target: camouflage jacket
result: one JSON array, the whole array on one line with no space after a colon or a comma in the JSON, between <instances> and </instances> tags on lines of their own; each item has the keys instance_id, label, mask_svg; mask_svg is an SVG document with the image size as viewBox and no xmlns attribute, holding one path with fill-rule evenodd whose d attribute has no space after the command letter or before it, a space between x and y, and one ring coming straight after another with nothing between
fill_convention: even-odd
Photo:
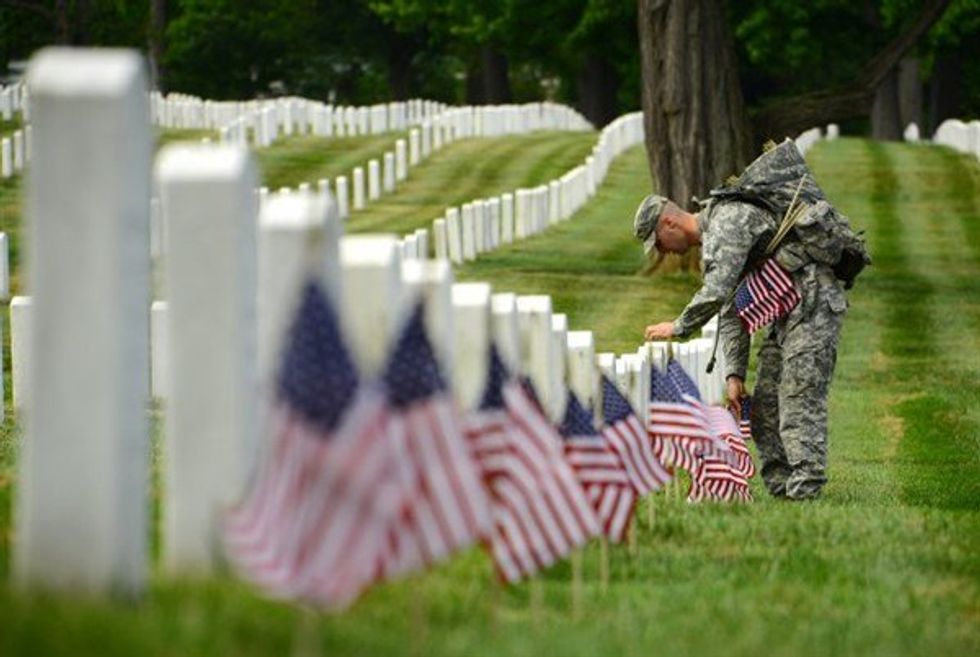
<instances>
[{"instance_id":1,"label":"camouflage jacket","mask_svg":"<svg viewBox=\"0 0 980 657\"><path fill-rule=\"evenodd\" d=\"M733 374L745 378L749 358L750 338L735 312L734 303L726 303L739 281L765 258L765 249L777 228L777 221L771 213L750 203L736 201L708 205L698 216L702 244L701 263L703 279L702 286L681 314L674 322L674 335L687 338L717 313L719 314L719 332L727 369L725 376Z\"/></svg>"}]
</instances>

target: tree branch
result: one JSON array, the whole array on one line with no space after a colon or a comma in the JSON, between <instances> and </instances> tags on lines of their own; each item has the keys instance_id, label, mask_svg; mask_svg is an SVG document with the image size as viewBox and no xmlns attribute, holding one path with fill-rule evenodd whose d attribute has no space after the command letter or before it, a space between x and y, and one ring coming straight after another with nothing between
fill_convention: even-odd
<instances>
[{"instance_id":1,"label":"tree branch","mask_svg":"<svg viewBox=\"0 0 980 657\"><path fill-rule=\"evenodd\" d=\"M888 73L915 44L941 17L951 0L928 0L914 23L904 32L894 39L869 61L854 81L846 85L811 92L779 100L755 113L752 120L756 139L761 142L769 138L779 140L788 136L793 136L811 127L867 115L870 111L876 89Z\"/></svg>"}]
</instances>

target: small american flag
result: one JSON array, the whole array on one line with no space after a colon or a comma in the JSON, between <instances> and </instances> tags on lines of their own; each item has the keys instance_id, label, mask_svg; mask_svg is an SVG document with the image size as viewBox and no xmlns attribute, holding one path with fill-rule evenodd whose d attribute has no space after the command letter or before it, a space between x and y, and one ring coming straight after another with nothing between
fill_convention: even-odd
<instances>
[{"instance_id":1,"label":"small american flag","mask_svg":"<svg viewBox=\"0 0 980 657\"><path fill-rule=\"evenodd\" d=\"M700 393L696 384L679 363L672 358L667 364L667 376L681 394L684 400L705 418L710 440L701 455L715 457L734 463L734 457L729 447L718 432L716 426L712 422L711 407L703 403Z\"/></svg>"},{"instance_id":2,"label":"small american flag","mask_svg":"<svg viewBox=\"0 0 980 657\"><path fill-rule=\"evenodd\" d=\"M689 502L698 502L707 500L728 501L738 500L745 501L753 501L747 481L754 475L755 470L751 455L745 444L735 419L728 410L720 407L709 407L707 411L713 432L724 440L731 450L734 460L708 456L701 460L692 476L692 487L688 497Z\"/></svg>"},{"instance_id":3,"label":"small american flag","mask_svg":"<svg viewBox=\"0 0 980 657\"><path fill-rule=\"evenodd\" d=\"M751 397L744 397L738 402L729 402L729 411L738 419L738 424L741 436L744 441L748 441L752 439L751 421L751 408L752 402Z\"/></svg>"},{"instance_id":4,"label":"small american flag","mask_svg":"<svg viewBox=\"0 0 980 657\"><path fill-rule=\"evenodd\" d=\"M400 490L389 483L395 464L384 428L387 415L382 391L361 384L351 357L343 344L336 316L321 288L311 281L303 291L298 311L286 340L273 401L268 449L244 501L225 516L225 545L231 562L243 576L277 597L301 599L335 609L347 607L372 580L387 526L396 511Z\"/></svg>"},{"instance_id":5,"label":"small american flag","mask_svg":"<svg viewBox=\"0 0 980 657\"><path fill-rule=\"evenodd\" d=\"M671 480L671 475L655 454L646 430L629 403L608 378L603 376L601 381L603 414L604 424L600 432L612 450L619 457L630 480L638 495L642 496L660 489Z\"/></svg>"},{"instance_id":6,"label":"small american flag","mask_svg":"<svg viewBox=\"0 0 980 657\"><path fill-rule=\"evenodd\" d=\"M594 508L606 536L615 543L621 542L633 515L637 496L620 460L610 449L594 427L592 414L583 407L574 393L569 393L565 415L560 430L564 438L564 453Z\"/></svg>"},{"instance_id":7,"label":"small american flag","mask_svg":"<svg viewBox=\"0 0 980 657\"><path fill-rule=\"evenodd\" d=\"M729 450L712 432L705 407L701 402L696 389L680 368L676 361L671 361L666 372L661 372L655 368L651 368L650 437L656 452L663 462L673 467L684 468L693 474L702 458L709 454L720 454ZM678 382L683 384L687 390L680 389Z\"/></svg>"},{"instance_id":8,"label":"small american flag","mask_svg":"<svg viewBox=\"0 0 980 657\"><path fill-rule=\"evenodd\" d=\"M788 272L772 258L768 258L759 269L750 273L739 285L735 293L735 304L737 314L750 334L791 312L799 304L801 298Z\"/></svg>"},{"instance_id":9,"label":"small american flag","mask_svg":"<svg viewBox=\"0 0 980 657\"><path fill-rule=\"evenodd\" d=\"M385 429L398 465L397 480L404 495L396 520L392 524L381 560L381 576L390 577L444 560L453 553L474 543L489 531L491 524L490 504L468 442L464 437L460 418L438 366L424 327L423 306L419 303L400 334L383 375L383 380L390 412Z\"/></svg>"},{"instance_id":10,"label":"small american flag","mask_svg":"<svg viewBox=\"0 0 980 657\"><path fill-rule=\"evenodd\" d=\"M599 523L586 495L562 453L561 437L541 412L521 383L509 375L495 347L490 352L487 383L480 407L466 418L466 433L490 494L493 526L489 534L488 547L501 578L509 582L515 582L551 565L590 538L601 534Z\"/></svg>"}]
</instances>

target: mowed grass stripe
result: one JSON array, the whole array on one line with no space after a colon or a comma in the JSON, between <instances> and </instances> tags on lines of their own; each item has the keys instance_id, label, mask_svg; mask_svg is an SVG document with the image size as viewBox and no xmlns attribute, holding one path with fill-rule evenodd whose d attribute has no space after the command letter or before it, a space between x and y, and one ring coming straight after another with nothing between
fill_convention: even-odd
<instances>
[{"instance_id":1,"label":"mowed grass stripe","mask_svg":"<svg viewBox=\"0 0 980 657\"><path fill-rule=\"evenodd\" d=\"M893 171L895 185L882 198L881 208L900 237L895 247L901 249L905 272L891 272L891 278L901 282L891 288L892 320L889 325L897 371L902 373L909 393L896 407L905 421L906 438L900 445L905 498L912 503L964 509L980 509L980 448L977 443L980 426L975 419L980 398L980 331L977 321L980 290L980 263L970 249L963 228L961 198L972 199L976 194L975 186L957 187L956 160L947 150L878 143L871 145L877 161Z\"/></svg>"},{"instance_id":2,"label":"mowed grass stripe","mask_svg":"<svg viewBox=\"0 0 980 657\"><path fill-rule=\"evenodd\" d=\"M347 225L348 232L393 232L402 234L421 227L430 227L433 219L443 216L447 208L481 198L488 198L523 187L537 186L559 177L585 160L596 140L595 132L536 132L528 135L466 140L451 144L410 170L407 180L399 184L395 192L368 206L364 211L353 213Z\"/></svg>"}]
</instances>

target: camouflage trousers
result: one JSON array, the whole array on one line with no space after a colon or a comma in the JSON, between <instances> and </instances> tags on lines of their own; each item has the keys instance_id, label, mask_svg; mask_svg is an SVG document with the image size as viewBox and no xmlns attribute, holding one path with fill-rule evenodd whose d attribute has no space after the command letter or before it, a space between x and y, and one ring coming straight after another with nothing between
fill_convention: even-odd
<instances>
[{"instance_id":1,"label":"camouflage trousers","mask_svg":"<svg viewBox=\"0 0 980 657\"><path fill-rule=\"evenodd\" d=\"M809 265L795 276L802 298L800 304L787 316L774 323L760 348L753 403L752 430L761 461L761 475L771 494L795 499L816 498L827 481L827 398L836 360L839 335L847 304L842 287L827 268Z\"/></svg>"}]
</instances>

